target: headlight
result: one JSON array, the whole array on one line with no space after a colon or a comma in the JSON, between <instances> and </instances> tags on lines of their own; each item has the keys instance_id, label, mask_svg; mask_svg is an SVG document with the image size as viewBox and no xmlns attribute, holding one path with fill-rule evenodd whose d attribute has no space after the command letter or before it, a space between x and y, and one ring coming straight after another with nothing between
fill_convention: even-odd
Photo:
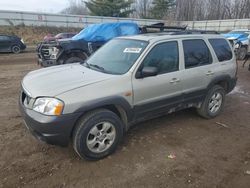
<instances>
[{"instance_id":1,"label":"headlight","mask_svg":"<svg viewBox=\"0 0 250 188\"><path fill-rule=\"evenodd\" d=\"M238 42L237 44L235 44L234 48L240 48L238 47L240 46Z\"/></svg>"},{"instance_id":2,"label":"headlight","mask_svg":"<svg viewBox=\"0 0 250 188\"><path fill-rule=\"evenodd\" d=\"M57 47L53 47L51 51L51 57L52 59L56 59L57 57L57 53L58 55L59 49Z\"/></svg>"},{"instance_id":3,"label":"headlight","mask_svg":"<svg viewBox=\"0 0 250 188\"><path fill-rule=\"evenodd\" d=\"M45 98L37 98L33 106L33 110L46 115L53 115L58 116L62 114L63 109L64 105L63 102L57 99L53 98L47 98L43 97Z\"/></svg>"}]
</instances>

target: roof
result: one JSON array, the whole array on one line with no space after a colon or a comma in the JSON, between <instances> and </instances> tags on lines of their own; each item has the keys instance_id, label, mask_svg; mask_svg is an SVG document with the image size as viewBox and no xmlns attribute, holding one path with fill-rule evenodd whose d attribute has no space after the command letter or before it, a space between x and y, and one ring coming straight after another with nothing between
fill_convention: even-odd
<instances>
[{"instance_id":1,"label":"roof","mask_svg":"<svg viewBox=\"0 0 250 188\"><path fill-rule=\"evenodd\" d=\"M194 37L201 38L225 38L224 36L216 34L179 34L169 33L165 33L161 32L163 33L156 33L144 34L128 36L119 37L119 38L124 39L140 40L145 41L152 42L156 42L161 40L172 39L190 38L196 38Z\"/></svg>"}]
</instances>

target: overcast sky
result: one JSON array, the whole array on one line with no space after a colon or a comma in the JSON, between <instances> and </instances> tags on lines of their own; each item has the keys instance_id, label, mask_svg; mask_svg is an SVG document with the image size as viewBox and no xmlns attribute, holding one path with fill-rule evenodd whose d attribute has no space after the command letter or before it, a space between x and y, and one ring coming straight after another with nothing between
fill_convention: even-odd
<instances>
[{"instance_id":1,"label":"overcast sky","mask_svg":"<svg viewBox=\"0 0 250 188\"><path fill-rule=\"evenodd\" d=\"M0 0L0 10L14 10L29 11L33 11L38 12L36 11L47 12L56 13L60 11L64 8L67 7L69 1L67 0Z\"/></svg>"}]
</instances>

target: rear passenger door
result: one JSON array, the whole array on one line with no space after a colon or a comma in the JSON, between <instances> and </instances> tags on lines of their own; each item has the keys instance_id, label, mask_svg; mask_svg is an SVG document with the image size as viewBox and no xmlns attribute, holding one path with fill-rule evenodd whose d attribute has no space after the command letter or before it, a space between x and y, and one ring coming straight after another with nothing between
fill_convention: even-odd
<instances>
[{"instance_id":1,"label":"rear passenger door","mask_svg":"<svg viewBox=\"0 0 250 188\"><path fill-rule=\"evenodd\" d=\"M184 68L182 76L183 82L183 91L184 101L189 103L198 102L202 100L206 93L206 89L209 83L213 77L214 76L213 65L213 59L209 48L206 43L204 39L200 38L202 39L186 39L182 40L184 59Z\"/></svg>"}]
</instances>

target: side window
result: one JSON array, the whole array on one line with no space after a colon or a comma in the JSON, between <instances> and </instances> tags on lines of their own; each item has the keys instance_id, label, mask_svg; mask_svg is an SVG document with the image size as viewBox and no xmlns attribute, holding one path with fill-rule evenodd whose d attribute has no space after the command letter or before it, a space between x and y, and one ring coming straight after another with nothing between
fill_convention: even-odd
<instances>
[{"instance_id":1,"label":"side window","mask_svg":"<svg viewBox=\"0 0 250 188\"><path fill-rule=\"evenodd\" d=\"M0 40L3 41L8 40L10 38L7 36L0 36Z\"/></svg>"},{"instance_id":2,"label":"side window","mask_svg":"<svg viewBox=\"0 0 250 188\"><path fill-rule=\"evenodd\" d=\"M185 67L186 69L204 65L211 64L212 63L212 59L211 54L204 40L200 39L193 39L191 40L183 40L184 55L185 61Z\"/></svg>"},{"instance_id":3,"label":"side window","mask_svg":"<svg viewBox=\"0 0 250 188\"><path fill-rule=\"evenodd\" d=\"M143 63L143 67L157 67L158 69L158 74L161 74L175 71L179 70L179 56L178 45L177 41L172 41L174 42L168 42L156 45L148 54L144 60Z\"/></svg>"},{"instance_id":4,"label":"side window","mask_svg":"<svg viewBox=\"0 0 250 188\"><path fill-rule=\"evenodd\" d=\"M231 60L233 56L232 51L228 43L225 39L209 39L209 41L213 48L217 57L220 62L224 61Z\"/></svg>"}]
</instances>

